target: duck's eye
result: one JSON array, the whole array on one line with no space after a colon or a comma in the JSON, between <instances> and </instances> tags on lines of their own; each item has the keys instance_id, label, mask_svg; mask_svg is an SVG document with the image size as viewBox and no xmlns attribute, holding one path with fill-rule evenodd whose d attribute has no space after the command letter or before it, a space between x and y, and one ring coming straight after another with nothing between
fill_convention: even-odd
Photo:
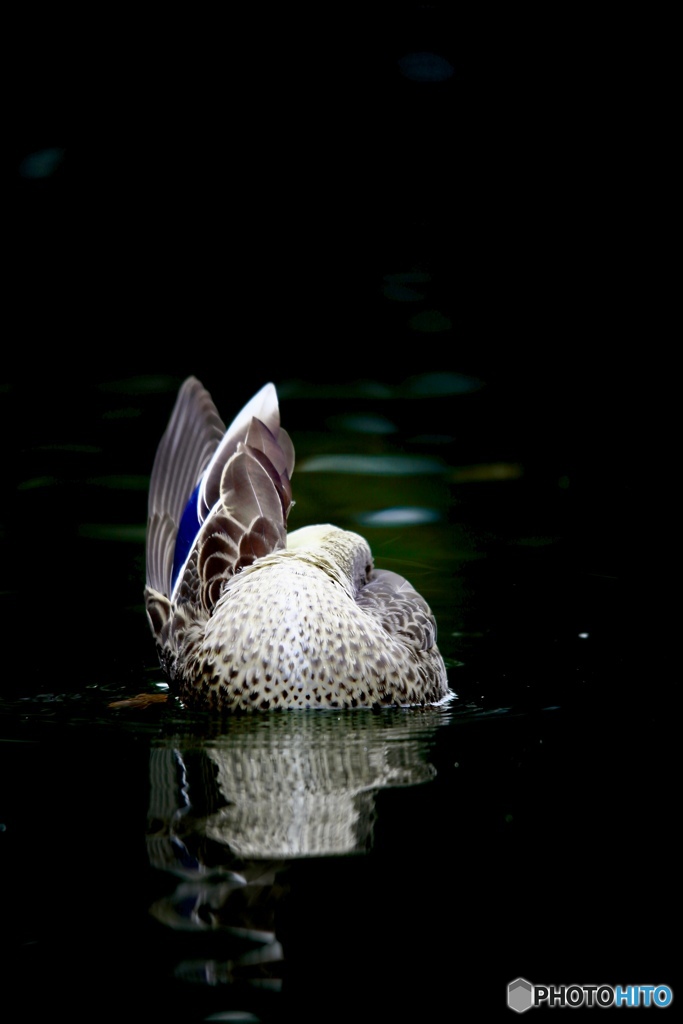
<instances>
[{"instance_id":1,"label":"duck's eye","mask_svg":"<svg viewBox=\"0 0 683 1024\"><path fill-rule=\"evenodd\" d=\"M365 569L366 582L369 581L371 576L373 567L371 563L367 563Z\"/></svg>"}]
</instances>

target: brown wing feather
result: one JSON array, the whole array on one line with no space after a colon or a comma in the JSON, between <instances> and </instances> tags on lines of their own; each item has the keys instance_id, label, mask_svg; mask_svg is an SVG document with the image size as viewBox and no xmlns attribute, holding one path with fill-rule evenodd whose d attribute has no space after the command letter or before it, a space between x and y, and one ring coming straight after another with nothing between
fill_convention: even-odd
<instances>
[{"instance_id":1,"label":"brown wing feather","mask_svg":"<svg viewBox=\"0 0 683 1024\"><path fill-rule=\"evenodd\" d=\"M157 449L150 480L148 511L146 564L147 585L169 597L176 533L186 503L224 435L225 427L209 394L196 378L190 377L181 386L166 430Z\"/></svg>"},{"instance_id":2,"label":"brown wing feather","mask_svg":"<svg viewBox=\"0 0 683 1024\"><path fill-rule=\"evenodd\" d=\"M388 633L419 650L428 650L436 644L437 634L436 621L427 603L406 579L395 573L385 570L374 570L372 579L359 591L356 599L358 606L379 620Z\"/></svg>"},{"instance_id":3,"label":"brown wing feather","mask_svg":"<svg viewBox=\"0 0 683 1024\"><path fill-rule=\"evenodd\" d=\"M277 393L273 384L269 383L253 396L231 423L215 452L212 461L208 466L202 486L202 515L208 514L220 497L221 479L224 468L237 449L238 445L245 442L254 420L260 421L273 438L277 437L280 430L280 420Z\"/></svg>"},{"instance_id":4,"label":"brown wing feather","mask_svg":"<svg viewBox=\"0 0 683 1024\"><path fill-rule=\"evenodd\" d=\"M279 476L272 464L261 451L239 444L237 450L224 469L221 480L220 502L201 528L197 544L197 571L199 576L201 603L209 613L220 597L224 583L237 572L257 558L286 547L286 522Z\"/></svg>"}]
</instances>

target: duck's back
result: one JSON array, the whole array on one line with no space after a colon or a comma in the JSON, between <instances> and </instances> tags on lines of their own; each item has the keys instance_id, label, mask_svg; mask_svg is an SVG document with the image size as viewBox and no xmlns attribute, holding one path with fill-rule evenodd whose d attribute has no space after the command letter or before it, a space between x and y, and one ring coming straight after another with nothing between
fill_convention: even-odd
<instances>
[{"instance_id":1,"label":"duck's back","mask_svg":"<svg viewBox=\"0 0 683 1024\"><path fill-rule=\"evenodd\" d=\"M186 703L229 709L372 707L378 705L413 705L439 701L448 693L446 674L436 643L436 626L427 606L406 581L392 573L375 571L355 597L326 567L300 555L283 552L258 561L229 582L204 630L202 642L182 657L181 696Z\"/></svg>"}]
</instances>

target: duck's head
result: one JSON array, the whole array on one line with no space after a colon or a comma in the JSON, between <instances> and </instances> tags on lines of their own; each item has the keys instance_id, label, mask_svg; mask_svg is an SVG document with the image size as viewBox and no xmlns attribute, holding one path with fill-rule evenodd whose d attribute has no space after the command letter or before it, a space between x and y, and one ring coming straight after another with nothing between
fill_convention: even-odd
<instances>
[{"instance_id":1,"label":"duck's head","mask_svg":"<svg viewBox=\"0 0 683 1024\"><path fill-rule=\"evenodd\" d=\"M317 524L300 528L287 535L287 550L307 557L314 561L327 562L338 570L342 577L351 584L354 594L358 592L368 581L373 570L373 560L370 548L366 540L359 534L341 529L330 524Z\"/></svg>"}]
</instances>

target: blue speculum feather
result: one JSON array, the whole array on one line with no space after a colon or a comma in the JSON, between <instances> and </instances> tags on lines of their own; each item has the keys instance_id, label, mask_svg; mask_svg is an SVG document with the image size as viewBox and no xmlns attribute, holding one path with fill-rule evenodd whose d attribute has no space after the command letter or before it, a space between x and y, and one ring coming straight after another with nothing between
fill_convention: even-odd
<instances>
[{"instance_id":1,"label":"blue speculum feather","mask_svg":"<svg viewBox=\"0 0 683 1024\"><path fill-rule=\"evenodd\" d=\"M200 480L187 503L180 522L176 539L172 575L172 590L175 586L177 578L198 533L201 523L198 513L198 494L201 484Z\"/></svg>"}]
</instances>

